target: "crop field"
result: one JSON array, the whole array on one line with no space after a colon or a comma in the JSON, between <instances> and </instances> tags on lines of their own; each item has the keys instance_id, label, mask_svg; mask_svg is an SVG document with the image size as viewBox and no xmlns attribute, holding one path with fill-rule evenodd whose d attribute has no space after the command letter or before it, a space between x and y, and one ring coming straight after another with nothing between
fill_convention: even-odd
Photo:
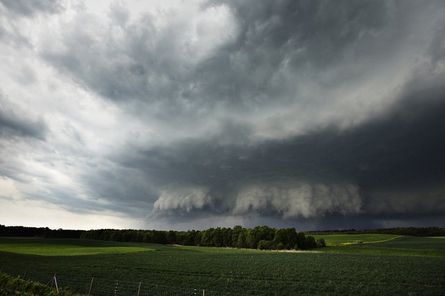
<instances>
[{"instance_id":1,"label":"crop field","mask_svg":"<svg viewBox=\"0 0 445 296\"><path fill-rule=\"evenodd\" d=\"M435 238L395 237L388 240L376 237L377 243L363 243L340 246L341 242L337 236L336 245L319 251L297 252L284 252L237 249L170 246L136 243L107 242L83 240L57 240L4 238L0 240L0 270L6 273L51 284L52 275L57 274L58 284L63 287L69 287L84 294L93 281L91 295L137 295L138 288L141 295L202 295L204 289L206 295L388 295L443 295L445 288L445 239ZM344 237L344 242L366 239L354 237ZM325 235L326 241L331 240ZM88 251L82 252L82 247Z\"/></svg>"}]
</instances>

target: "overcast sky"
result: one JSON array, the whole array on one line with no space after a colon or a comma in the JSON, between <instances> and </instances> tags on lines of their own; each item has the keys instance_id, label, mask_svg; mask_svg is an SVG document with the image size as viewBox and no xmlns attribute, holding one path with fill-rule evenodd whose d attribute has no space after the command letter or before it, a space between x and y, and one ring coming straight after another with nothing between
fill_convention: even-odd
<instances>
[{"instance_id":1,"label":"overcast sky","mask_svg":"<svg viewBox=\"0 0 445 296\"><path fill-rule=\"evenodd\" d=\"M298 229L318 229L445 225L445 1L413 1L320 1L316 0L242 1L88 1L0 0L0 224L90 229L103 227L124 228L182 229L242 225L294 226Z\"/></svg>"}]
</instances>

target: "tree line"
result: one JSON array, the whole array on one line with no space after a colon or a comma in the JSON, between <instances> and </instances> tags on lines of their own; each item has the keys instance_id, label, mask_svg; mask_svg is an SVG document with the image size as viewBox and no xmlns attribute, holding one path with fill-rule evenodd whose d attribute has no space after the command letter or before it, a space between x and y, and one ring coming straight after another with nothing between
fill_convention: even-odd
<instances>
[{"instance_id":1,"label":"tree line","mask_svg":"<svg viewBox=\"0 0 445 296\"><path fill-rule=\"evenodd\" d=\"M104 229L86 231L81 234L81 238L130 242L140 242L166 244L176 244L194 246L227 247L242 248L265 249L269 250L276 249L299 249L306 250L325 246L325 242L322 238L316 241L314 237L306 235L302 232L298 232L293 228L285 228L277 229L266 226L258 226L254 228L244 228L240 226L236 226L232 228L211 228L206 230L172 231L146 230L126 230Z\"/></svg>"},{"instance_id":2,"label":"tree line","mask_svg":"<svg viewBox=\"0 0 445 296\"><path fill-rule=\"evenodd\" d=\"M45 227L36 227L10 226L0 225L0 236L10 236L56 238L76 238L117 241L126 242L139 242L165 244L176 244L192 246L228 247L241 248L268 249L311 249L319 247L325 247L324 239L316 240L312 236L306 235L302 232L298 232L293 228L285 228L277 229L266 226L259 226L252 228L245 228L240 226L236 226L232 228L212 228L205 230L172 231L152 230L134 230L130 229L122 230L113 229L83 230L69 230L59 229L55 230Z\"/></svg>"},{"instance_id":3,"label":"tree line","mask_svg":"<svg viewBox=\"0 0 445 296\"><path fill-rule=\"evenodd\" d=\"M72 230L60 229L54 230L47 227L35 227L13 226L6 226L0 224L0 236L15 237L33 237L56 238L80 238L82 230Z\"/></svg>"}]
</instances>

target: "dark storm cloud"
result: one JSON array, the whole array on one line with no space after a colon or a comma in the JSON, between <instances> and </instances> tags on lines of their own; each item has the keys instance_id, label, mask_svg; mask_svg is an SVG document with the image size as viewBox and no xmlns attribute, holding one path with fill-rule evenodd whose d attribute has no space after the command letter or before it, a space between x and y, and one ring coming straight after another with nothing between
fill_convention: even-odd
<instances>
[{"instance_id":1,"label":"dark storm cloud","mask_svg":"<svg viewBox=\"0 0 445 296\"><path fill-rule=\"evenodd\" d=\"M126 159L125 165L142 170L161 187L168 188L164 194L172 196L161 198L162 204L158 204L158 210L181 212L208 211L221 214L236 212L237 199L244 186L254 184L257 191L266 193L264 204L260 205L250 202L250 209L259 211L266 215L282 215L280 208L273 204L273 199L280 201L287 188L298 188L305 184L322 184L329 193L321 192L317 185L309 186L311 198L329 204L335 197L335 189L342 196L349 194L345 184L353 184L359 190L358 194L360 199L360 211L349 213L354 215L361 213L363 220L374 220L390 215L408 218L441 215L445 210L445 160L443 153L445 149L445 117L445 87L437 85L426 89L408 88L402 101L385 114L365 124L344 131L333 128L322 129L306 135L279 141L271 141L255 145L219 145L217 141L208 140L195 142L178 143L173 147L161 147L141 152L137 158ZM355 202L354 198L340 202L332 215L341 214L341 207L349 207L346 202ZM273 186L283 190L274 194ZM263 198L260 193L256 198Z\"/></svg>"},{"instance_id":2,"label":"dark storm cloud","mask_svg":"<svg viewBox=\"0 0 445 296\"><path fill-rule=\"evenodd\" d=\"M227 17L227 25L207 35L218 35L213 39L202 38L194 42L192 36L208 27L208 23L188 25L187 13L179 14L174 21L162 27L157 25L155 15L141 13L141 17L130 19L126 8L112 7L105 23L98 22L93 16L86 14L74 21L84 22L84 26L68 26L60 39L62 46L53 46L53 42L46 42L39 51L46 61L84 87L128 109L140 118L146 119L150 126L154 121L161 134L167 134L180 128L192 137L204 137L218 133L227 143L239 141L240 137L230 138L233 133L224 132L228 125L243 127L241 138L248 142L253 138L284 138L305 132L313 127L331 125L350 125L370 116L378 108L385 109L383 96L394 97L391 93L405 83L402 78L415 66L417 56L429 42L443 7L434 1L424 5L413 1L400 2L386 1L337 2L321 1L233 2L213 1L201 6L199 13L207 14L215 7L223 11L227 6L234 19Z\"/></svg>"},{"instance_id":3,"label":"dark storm cloud","mask_svg":"<svg viewBox=\"0 0 445 296\"><path fill-rule=\"evenodd\" d=\"M114 211L134 216L141 217L147 216L148 209L152 208L152 204L156 199L159 193L156 188L147 177L143 171L135 170L131 168L113 165L111 168L106 166L96 169L93 176L89 171L82 176L82 182L90 189L96 200L103 200L108 202L103 207Z\"/></svg>"},{"instance_id":4,"label":"dark storm cloud","mask_svg":"<svg viewBox=\"0 0 445 296\"><path fill-rule=\"evenodd\" d=\"M424 5L413 1L401 2L386 1L340 2L319 1L231 2L216 1L206 4L202 9L223 4L229 6L237 21L236 33L224 44L196 63L188 63L189 56L178 54L184 45L173 38L182 28L177 23L164 31L158 29L148 14L132 24L125 18L118 18L112 25L124 32L122 39L110 39L108 46L99 43L87 28L71 31L65 37L66 50L43 52L46 60L88 88L115 102L143 102L137 116L156 109L155 116L165 121L186 126L197 124L190 116L212 120L218 109L231 118L217 121L211 133L144 150L134 156L132 150L120 158L121 164L140 171L146 187L130 186L121 172L115 171L114 179L120 179L120 186L106 185L110 178L94 178L90 183L98 182L96 192L114 202L122 199L153 202L154 211L195 217L197 212L207 212L220 215L245 213L255 211L266 216L302 217L309 218L319 215L384 215L389 212L416 216L443 212L444 206L442 182L444 173L440 155L443 144L439 139L443 133L440 114L443 109L443 91L432 72L443 63L443 42L440 26L428 27L427 16L444 8L437 1ZM344 92L395 69L391 63L411 51L415 53L422 40L419 33L428 32L431 44L426 56L428 66L418 68L427 78L414 77L397 86L404 89L391 109L344 129L330 122L306 123L309 127L302 135L284 134L279 140L251 141L262 123L258 120L244 121L242 116L269 111L274 116L274 108L298 103L295 118L310 112L314 116ZM306 97L299 91L315 80L320 96ZM354 119L354 113L335 106L340 117ZM426 188L435 188L427 203L422 202ZM272 133L292 124L280 119ZM407 62L414 64L414 60L408 57Z\"/></svg>"},{"instance_id":5,"label":"dark storm cloud","mask_svg":"<svg viewBox=\"0 0 445 296\"><path fill-rule=\"evenodd\" d=\"M335 82L340 84L342 79L355 77L341 77L345 74L360 75L360 64L382 58L381 50L389 51L396 46L403 28L404 16L404 9L397 9L392 1L363 1L359 2L343 1L276 1L272 2L238 1L224 1L232 10L238 18L240 32L236 41L226 47L215 57L203 65L203 75L210 75L210 79L206 77L209 92L214 92L234 101L257 98L270 101L271 96L275 99L284 94L289 101L295 99L295 77L301 74L316 79L325 78L322 71L337 65L359 62L357 71L350 73L339 70ZM280 76L282 68L289 70Z\"/></svg>"},{"instance_id":6,"label":"dark storm cloud","mask_svg":"<svg viewBox=\"0 0 445 296\"><path fill-rule=\"evenodd\" d=\"M7 107L0 109L0 131L7 151L0 155L2 174L26 196L62 206L74 212L108 211L139 219L148 216L148 223L159 221L202 227L215 218L226 226L240 220L247 225L262 223L277 225L302 223L306 228L355 227L438 223L442 225L445 211L444 113L445 33L445 5L440 1L260 1L217 1L192 2L170 10L143 9L115 4L106 7L54 2L2 1L0 9L9 12L2 28L5 57L16 55L18 50L29 55L21 68L4 58L12 78L6 89L16 98L19 93L31 94L19 106L33 105L46 116L31 116L2 97ZM52 21L31 29L32 17L14 17L56 12L60 15L44 15ZM35 151L24 142L10 140L19 136L43 139ZM30 46L15 47L19 37ZM13 160L6 156L20 152Z\"/></svg>"},{"instance_id":7,"label":"dark storm cloud","mask_svg":"<svg viewBox=\"0 0 445 296\"><path fill-rule=\"evenodd\" d=\"M35 0L31 1L23 0L0 0L0 4L7 8L10 11L17 15L31 16L37 13L55 13L61 9L61 5L60 1L56 0Z\"/></svg>"},{"instance_id":8,"label":"dark storm cloud","mask_svg":"<svg viewBox=\"0 0 445 296\"><path fill-rule=\"evenodd\" d=\"M416 6L410 2L399 7L391 1L339 2L314 1L230 2L224 4L229 6L237 19L236 33L214 52L196 63L190 62L192 54L188 41L181 42L180 35L183 29L180 20L163 30L156 27L152 16L147 15L132 23L125 18L116 19L111 13L110 31L99 32L109 37L106 44L94 35L96 27L94 23L68 31L63 41L66 47L63 51L50 49L42 53L47 61L71 76L77 81L107 98L116 101L127 101L133 99L161 105L160 116L168 117L174 114L187 115L202 111L207 112L222 105L231 109L247 111L254 107L266 107L280 103L284 104L295 100L296 95L295 82L303 78L324 80L325 84L342 84L366 74L366 67L372 67L372 63L383 58L382 52L392 54L399 44L399 39L404 38L403 29ZM337 66L335 79L323 71ZM123 32L122 38L112 37L111 28ZM204 8L223 4L219 1L207 4ZM352 62L357 64L353 71L348 67ZM124 8L113 8L119 12Z\"/></svg>"}]
</instances>

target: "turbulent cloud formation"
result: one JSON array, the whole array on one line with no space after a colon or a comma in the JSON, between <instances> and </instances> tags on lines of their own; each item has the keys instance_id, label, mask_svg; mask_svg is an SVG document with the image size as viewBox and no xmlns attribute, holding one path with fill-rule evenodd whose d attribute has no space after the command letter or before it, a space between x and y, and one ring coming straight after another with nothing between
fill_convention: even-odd
<instances>
[{"instance_id":1,"label":"turbulent cloud formation","mask_svg":"<svg viewBox=\"0 0 445 296\"><path fill-rule=\"evenodd\" d=\"M207 206L211 206L212 202L211 196L204 190L198 188L194 189L180 188L179 190L173 191L171 190L162 192L158 199L154 203L154 207L155 211L174 211L178 210L182 211L189 212L196 209L200 210Z\"/></svg>"},{"instance_id":2,"label":"turbulent cloud formation","mask_svg":"<svg viewBox=\"0 0 445 296\"><path fill-rule=\"evenodd\" d=\"M327 212L338 212L342 214L358 213L360 210L360 198L358 192L357 187L349 185L341 186L337 185L333 186L327 186L323 184L317 184L313 185L305 184L299 184L293 185L289 188L286 184L280 184L277 186L258 186L250 187L241 191L237 197L234 209L234 214L242 214L252 210L257 211L275 211L281 213L284 218L297 217L313 217L322 216Z\"/></svg>"},{"instance_id":3,"label":"turbulent cloud formation","mask_svg":"<svg viewBox=\"0 0 445 296\"><path fill-rule=\"evenodd\" d=\"M58 226L56 222L73 227L123 227L196 228L255 224L288 225L304 228L369 227L408 225L445 225L445 139L445 83L445 5L440 0L421 3L417 1L225 1L221 0L121 2L39 1L0 1L0 46L2 69L0 73L0 216L5 224L22 224L19 216L28 215L27 224ZM107 221L93 225L79 224L78 217L85 217L85 221ZM47 220L41 218L46 208L48 212Z\"/></svg>"}]
</instances>

